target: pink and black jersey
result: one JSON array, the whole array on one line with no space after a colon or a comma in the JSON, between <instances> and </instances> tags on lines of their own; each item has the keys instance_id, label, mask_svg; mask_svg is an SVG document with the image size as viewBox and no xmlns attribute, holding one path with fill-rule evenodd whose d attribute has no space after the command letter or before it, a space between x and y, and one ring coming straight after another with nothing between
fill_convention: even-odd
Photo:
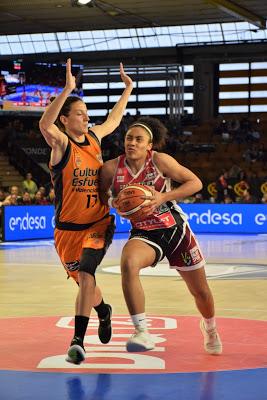
<instances>
[{"instance_id":1,"label":"pink and black jersey","mask_svg":"<svg viewBox=\"0 0 267 400\"><path fill-rule=\"evenodd\" d=\"M137 174L133 173L127 163L125 154L118 157L118 164L115 172L111 189L113 197L116 197L121 190L127 185L137 183L153 187L157 192L165 192L171 190L171 182L169 178L163 176L163 175L159 170L153 160L155 152L153 151L148 151L146 159L144 164ZM184 215L181 209L177 205L175 201L170 201L160 205L155 212L144 220L132 223L134 228L145 230L151 230L169 228L175 225L176 221L174 215L175 210Z\"/></svg>"}]
</instances>

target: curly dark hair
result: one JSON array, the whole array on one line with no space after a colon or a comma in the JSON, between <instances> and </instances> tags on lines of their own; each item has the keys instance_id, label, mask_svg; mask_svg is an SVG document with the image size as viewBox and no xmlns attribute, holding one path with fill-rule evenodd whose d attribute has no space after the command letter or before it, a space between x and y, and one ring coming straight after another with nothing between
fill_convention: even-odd
<instances>
[{"instance_id":1,"label":"curly dark hair","mask_svg":"<svg viewBox=\"0 0 267 400\"><path fill-rule=\"evenodd\" d=\"M65 128L63 123L60 121L60 117L61 115L66 116L68 116L70 112L72 104L78 101L83 101L82 98L81 98L77 96L68 96L61 109L55 122L55 123L62 132L65 132ZM55 98L56 97L51 97L50 100L51 103Z\"/></svg>"},{"instance_id":2,"label":"curly dark hair","mask_svg":"<svg viewBox=\"0 0 267 400\"><path fill-rule=\"evenodd\" d=\"M162 150L165 146L167 137L167 133L168 131L164 124L158 119L157 118L149 117L144 116L139 118L135 122L130 125L128 129L130 129L135 125L142 124L146 126L152 131L153 135L153 149L158 150Z\"/></svg>"}]
</instances>

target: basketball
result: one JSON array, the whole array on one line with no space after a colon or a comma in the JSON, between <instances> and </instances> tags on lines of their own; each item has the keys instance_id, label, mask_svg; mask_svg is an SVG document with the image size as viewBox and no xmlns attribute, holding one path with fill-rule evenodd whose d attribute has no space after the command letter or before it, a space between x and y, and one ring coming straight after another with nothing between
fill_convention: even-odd
<instances>
[{"instance_id":1,"label":"basketball","mask_svg":"<svg viewBox=\"0 0 267 400\"><path fill-rule=\"evenodd\" d=\"M144 196L152 196L152 192L149 186L138 184L132 184L127 186L119 192L117 203L118 205L118 210L122 216L128 219L132 220L136 220L141 219L142 213L142 206L149 204L150 200L141 198Z\"/></svg>"}]
</instances>

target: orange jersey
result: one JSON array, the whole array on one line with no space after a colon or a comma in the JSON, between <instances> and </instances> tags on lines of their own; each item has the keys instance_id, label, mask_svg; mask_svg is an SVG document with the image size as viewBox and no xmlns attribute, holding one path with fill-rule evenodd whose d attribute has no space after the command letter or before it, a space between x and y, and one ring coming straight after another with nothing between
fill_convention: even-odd
<instances>
[{"instance_id":1,"label":"orange jersey","mask_svg":"<svg viewBox=\"0 0 267 400\"><path fill-rule=\"evenodd\" d=\"M52 182L55 190L56 222L56 228L66 230L81 230L86 229L93 223L102 219L108 213L109 208L101 203L99 197L99 170L103 163L101 153L100 143L94 133L89 131L85 136L85 143L78 143L69 138L67 149L60 163L54 166L50 166Z\"/></svg>"}]
</instances>

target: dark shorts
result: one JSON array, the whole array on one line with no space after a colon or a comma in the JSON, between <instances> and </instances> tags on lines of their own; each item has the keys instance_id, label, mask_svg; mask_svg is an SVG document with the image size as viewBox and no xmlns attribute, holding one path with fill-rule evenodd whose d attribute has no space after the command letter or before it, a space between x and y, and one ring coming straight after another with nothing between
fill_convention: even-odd
<instances>
[{"instance_id":1,"label":"dark shorts","mask_svg":"<svg viewBox=\"0 0 267 400\"><path fill-rule=\"evenodd\" d=\"M161 229L150 231L136 229L132 229L129 240L134 240L138 239L144 241L154 249L156 253L155 261L152 266L154 266L165 257L168 259L170 267L182 271L194 270L202 267L205 265L205 261L195 236L191 230L189 225L185 219L177 212L175 212L176 225L173 227L165 229Z\"/></svg>"}]
</instances>

